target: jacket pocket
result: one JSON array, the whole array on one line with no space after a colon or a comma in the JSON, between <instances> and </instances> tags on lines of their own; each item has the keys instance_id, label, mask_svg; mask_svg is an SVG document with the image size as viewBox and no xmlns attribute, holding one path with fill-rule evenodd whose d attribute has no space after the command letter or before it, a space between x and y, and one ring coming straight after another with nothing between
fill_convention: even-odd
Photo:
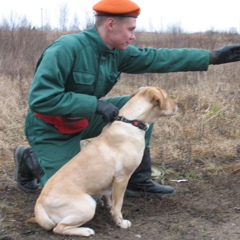
<instances>
[{"instance_id":1,"label":"jacket pocket","mask_svg":"<svg viewBox=\"0 0 240 240\"><path fill-rule=\"evenodd\" d=\"M110 76L107 77L108 82L107 80L106 82L105 89L106 95L113 87L120 79L120 73L118 72L112 72Z\"/></svg>"},{"instance_id":2,"label":"jacket pocket","mask_svg":"<svg viewBox=\"0 0 240 240\"><path fill-rule=\"evenodd\" d=\"M68 85L68 90L79 93L92 94L94 90L95 80L95 75L91 73L74 71L72 77L72 82L70 81Z\"/></svg>"}]
</instances>

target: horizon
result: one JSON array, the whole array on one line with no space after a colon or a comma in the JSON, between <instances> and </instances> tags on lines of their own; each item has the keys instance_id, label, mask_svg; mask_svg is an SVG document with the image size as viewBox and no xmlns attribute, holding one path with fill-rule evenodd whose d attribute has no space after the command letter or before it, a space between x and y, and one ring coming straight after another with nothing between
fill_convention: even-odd
<instances>
[{"instance_id":1,"label":"horizon","mask_svg":"<svg viewBox=\"0 0 240 240\"><path fill-rule=\"evenodd\" d=\"M224 5L215 1L202 0L200 4L193 3L189 0L183 0L180 2L176 0L170 0L167 2L161 2L159 7L159 0L134 0L141 8L141 13L138 18L136 31L157 32L164 32L174 27L189 33L210 31L225 32L231 32L240 33L240 16L237 5L239 0L229 0L227 4ZM0 8L0 23L2 23L4 19L10 21L15 20L15 23L25 17L32 27L41 28L44 26L49 25L53 29L58 29L61 27L59 23L60 18L59 16L61 11L65 11L68 20L66 24L68 28L73 24L74 20L78 19L79 23L79 29L81 29L90 21L94 22L94 12L92 11L92 7L97 0L75 2L75 0L61 0L63 1L55 0L49 2L45 0L33 2L29 0L23 0L20 2L17 0L9 0Z\"/></svg>"}]
</instances>

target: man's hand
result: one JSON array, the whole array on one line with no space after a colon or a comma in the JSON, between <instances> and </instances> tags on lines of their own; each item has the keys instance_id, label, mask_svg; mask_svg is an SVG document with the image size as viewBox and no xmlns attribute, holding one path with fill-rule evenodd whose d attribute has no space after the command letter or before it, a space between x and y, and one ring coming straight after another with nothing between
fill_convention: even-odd
<instances>
[{"instance_id":1,"label":"man's hand","mask_svg":"<svg viewBox=\"0 0 240 240\"><path fill-rule=\"evenodd\" d=\"M108 102L103 101L99 100L98 99L96 113L97 114L101 115L103 119L105 122L109 122L113 120L118 114L119 110L116 106Z\"/></svg>"},{"instance_id":2,"label":"man's hand","mask_svg":"<svg viewBox=\"0 0 240 240\"><path fill-rule=\"evenodd\" d=\"M211 51L210 60L210 64L220 64L227 63L231 62L240 61L240 45L232 45L228 46L224 46L223 48L216 50Z\"/></svg>"}]
</instances>

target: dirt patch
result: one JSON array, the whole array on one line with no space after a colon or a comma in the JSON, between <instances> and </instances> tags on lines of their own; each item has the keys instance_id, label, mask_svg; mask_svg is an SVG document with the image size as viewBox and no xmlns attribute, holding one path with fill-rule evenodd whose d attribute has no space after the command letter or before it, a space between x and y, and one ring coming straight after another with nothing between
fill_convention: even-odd
<instances>
[{"instance_id":1,"label":"dirt patch","mask_svg":"<svg viewBox=\"0 0 240 240\"><path fill-rule=\"evenodd\" d=\"M109 211L99 205L95 216L87 225L95 230L96 235L89 239L118 239L131 240L136 239L157 240L161 239L168 240L197 240L202 239L213 240L239 240L240 232L240 158L225 162L223 167L218 171L209 169L195 163L193 170L193 165L183 169L189 173L187 182L170 182L171 177L176 177L183 163L169 162L167 166L169 170L168 179L164 182L173 186L177 189L177 194L175 197L159 199L146 197L140 198L125 198L123 209L123 216L132 221L132 227L126 230L117 228L111 219ZM52 232L45 231L36 224L29 224L25 221L33 216L33 210L35 202L39 194L26 194L17 190L13 179L14 171L13 166L9 159L1 160L0 175L0 240L62 239L79 239L76 237L66 237L54 235Z\"/></svg>"}]
</instances>

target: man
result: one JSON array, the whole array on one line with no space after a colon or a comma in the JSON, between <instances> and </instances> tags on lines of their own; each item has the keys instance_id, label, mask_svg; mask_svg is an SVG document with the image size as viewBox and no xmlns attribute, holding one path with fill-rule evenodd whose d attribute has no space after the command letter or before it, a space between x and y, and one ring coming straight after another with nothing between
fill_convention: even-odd
<instances>
[{"instance_id":1,"label":"man","mask_svg":"<svg viewBox=\"0 0 240 240\"><path fill-rule=\"evenodd\" d=\"M96 13L96 23L92 28L81 33L63 36L50 45L43 53L37 64L28 100L29 104L29 109L25 125L25 133L31 148L20 146L15 149L14 156L16 167L16 179L18 188L26 192L34 192L38 190L38 178L42 187L52 175L62 166L80 151L79 141L94 137L100 134L103 127L110 122L118 115L118 111L128 100L129 96L102 99L119 80L121 72L133 74L150 73L161 73L183 71L207 71L209 64L218 64L236 61L240 61L240 46L227 46L219 50L212 51L196 49L159 49L147 48L143 49L128 45L135 39L134 31L136 27L136 20L140 12L139 6L129 0L103 0L92 6ZM129 196L139 197L144 195L167 196L174 195L176 191L173 187L160 185L151 180L151 163L149 145L153 126L145 133L146 147L141 164L133 174L129 182L126 193Z\"/></svg>"}]
</instances>

